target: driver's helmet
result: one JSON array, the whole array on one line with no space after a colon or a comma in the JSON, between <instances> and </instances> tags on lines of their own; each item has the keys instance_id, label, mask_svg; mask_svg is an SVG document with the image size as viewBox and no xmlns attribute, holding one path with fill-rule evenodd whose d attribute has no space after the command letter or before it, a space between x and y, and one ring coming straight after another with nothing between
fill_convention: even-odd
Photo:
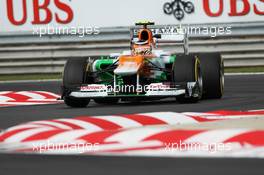
<instances>
[{"instance_id":1,"label":"driver's helmet","mask_svg":"<svg viewBox=\"0 0 264 175\"><path fill-rule=\"evenodd\" d=\"M152 53L152 49L153 37L152 32L148 29L143 29L138 32L138 38L137 38L134 40L132 48L133 54L138 55L147 55Z\"/></svg>"},{"instance_id":2,"label":"driver's helmet","mask_svg":"<svg viewBox=\"0 0 264 175\"><path fill-rule=\"evenodd\" d=\"M138 36L139 41L146 42L150 43L148 44L152 43L153 39L153 35L151 31L148 29L143 29L139 31Z\"/></svg>"}]
</instances>

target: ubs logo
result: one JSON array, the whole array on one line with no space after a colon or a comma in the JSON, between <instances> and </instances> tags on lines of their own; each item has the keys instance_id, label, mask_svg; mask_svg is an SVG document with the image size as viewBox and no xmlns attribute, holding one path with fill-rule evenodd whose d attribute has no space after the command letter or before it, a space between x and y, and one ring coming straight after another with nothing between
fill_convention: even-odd
<instances>
[{"instance_id":1,"label":"ubs logo","mask_svg":"<svg viewBox=\"0 0 264 175\"><path fill-rule=\"evenodd\" d=\"M185 14L185 13L190 14L194 12L195 8L193 3L189 1L186 2L185 0L173 0L175 1L165 3L163 7L164 13L168 15L172 15L173 14L176 19L180 21L184 18Z\"/></svg>"}]
</instances>

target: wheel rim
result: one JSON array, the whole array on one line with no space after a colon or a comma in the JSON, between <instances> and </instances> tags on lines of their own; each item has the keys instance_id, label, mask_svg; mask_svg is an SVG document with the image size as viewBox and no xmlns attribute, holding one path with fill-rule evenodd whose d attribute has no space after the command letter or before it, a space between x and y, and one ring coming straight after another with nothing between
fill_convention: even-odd
<instances>
[{"instance_id":1,"label":"wheel rim","mask_svg":"<svg viewBox=\"0 0 264 175\"><path fill-rule=\"evenodd\" d=\"M203 82L201 68L199 63L198 66L198 80L200 95L200 99L202 97L203 87Z\"/></svg>"},{"instance_id":2,"label":"wheel rim","mask_svg":"<svg viewBox=\"0 0 264 175\"><path fill-rule=\"evenodd\" d=\"M203 90L203 83L202 74L201 70L200 63L199 59L196 59L196 63L195 64L196 68L195 77L197 83L198 81L199 91L199 95L200 93L199 98L203 97L202 96Z\"/></svg>"},{"instance_id":3,"label":"wheel rim","mask_svg":"<svg viewBox=\"0 0 264 175\"><path fill-rule=\"evenodd\" d=\"M221 95L223 95L225 81L224 76L224 64L223 59L221 59L220 70L220 83Z\"/></svg>"}]
</instances>

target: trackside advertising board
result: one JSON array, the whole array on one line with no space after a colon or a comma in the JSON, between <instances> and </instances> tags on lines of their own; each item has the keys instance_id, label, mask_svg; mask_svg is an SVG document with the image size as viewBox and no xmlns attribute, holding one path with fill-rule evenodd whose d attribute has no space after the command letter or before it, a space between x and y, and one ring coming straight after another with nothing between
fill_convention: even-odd
<instances>
[{"instance_id":1,"label":"trackside advertising board","mask_svg":"<svg viewBox=\"0 0 264 175\"><path fill-rule=\"evenodd\" d=\"M133 25L135 21L142 20L151 20L156 22L156 24L173 24L212 23L241 22L264 21L264 0L96 0L98 1L92 0L0 0L0 32L21 31L31 31L35 27L41 27L49 25L54 26L85 26L83 27L92 26L103 27L126 26Z\"/></svg>"}]
</instances>

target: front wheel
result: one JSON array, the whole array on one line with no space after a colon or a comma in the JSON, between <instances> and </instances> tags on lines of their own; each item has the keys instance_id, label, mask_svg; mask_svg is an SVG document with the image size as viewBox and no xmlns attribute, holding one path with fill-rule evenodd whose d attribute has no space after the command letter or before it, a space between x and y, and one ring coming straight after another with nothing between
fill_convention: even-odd
<instances>
[{"instance_id":1,"label":"front wheel","mask_svg":"<svg viewBox=\"0 0 264 175\"><path fill-rule=\"evenodd\" d=\"M76 108L85 107L89 104L90 100L91 99L74 98L68 95L71 93L71 89L73 89L77 87L80 87L84 82L85 76L85 72L87 65L87 63L86 58L77 58L75 59L69 59L66 64L64 69L63 78L63 83L62 92L64 101L66 105L72 107Z\"/></svg>"},{"instance_id":2,"label":"front wheel","mask_svg":"<svg viewBox=\"0 0 264 175\"><path fill-rule=\"evenodd\" d=\"M82 108L87 107L88 103L89 105L90 99L80 99L68 97L65 97L64 100L65 104L68 106L76 108Z\"/></svg>"},{"instance_id":3,"label":"front wheel","mask_svg":"<svg viewBox=\"0 0 264 175\"><path fill-rule=\"evenodd\" d=\"M196 92L192 92L191 96L190 97L187 91L186 94L176 97L177 101L181 103L194 103L198 102L201 98L202 97L203 85L202 74L200 65L200 61L197 56L191 55L178 55L180 56L176 56L176 59L173 66L173 80L175 84L181 83L196 82L196 89L195 87ZM194 94L198 94L195 97Z\"/></svg>"}]
</instances>

